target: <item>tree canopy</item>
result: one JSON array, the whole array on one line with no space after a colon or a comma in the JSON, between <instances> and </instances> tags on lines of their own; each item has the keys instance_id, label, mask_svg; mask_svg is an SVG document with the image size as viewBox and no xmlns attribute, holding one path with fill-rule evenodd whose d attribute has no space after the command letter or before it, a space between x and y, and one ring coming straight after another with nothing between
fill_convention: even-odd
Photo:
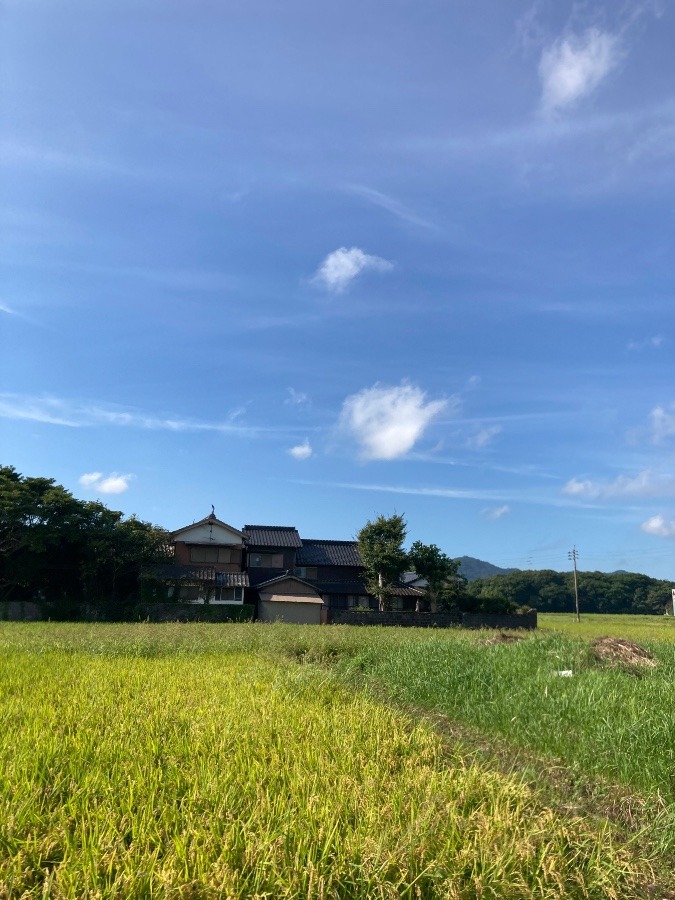
<instances>
[{"instance_id":1,"label":"tree canopy","mask_svg":"<svg viewBox=\"0 0 675 900\"><path fill-rule=\"evenodd\" d=\"M164 529L109 509L99 502L79 500L53 479L23 477L12 467L0 467L0 600L38 600L52 618L75 618L86 605L102 618L122 618L126 607L138 598L140 568L165 558L168 535Z\"/></svg>"},{"instance_id":2,"label":"tree canopy","mask_svg":"<svg viewBox=\"0 0 675 900\"><path fill-rule=\"evenodd\" d=\"M399 580L407 565L408 557L403 547L406 535L406 524L402 515L393 515L389 517L381 515L375 520L367 522L358 532L357 539L359 554L365 570L368 590L378 599L378 606L381 611L387 608L389 602L391 589Z\"/></svg>"},{"instance_id":3,"label":"tree canopy","mask_svg":"<svg viewBox=\"0 0 675 900\"><path fill-rule=\"evenodd\" d=\"M408 556L409 564L416 573L427 581L428 589L428 594L432 612L436 613L440 600L443 605L448 605L452 596L459 593L465 582L458 573L460 562L449 557L435 544L426 545L418 540L412 544Z\"/></svg>"},{"instance_id":4,"label":"tree canopy","mask_svg":"<svg viewBox=\"0 0 675 900\"><path fill-rule=\"evenodd\" d=\"M581 611L608 613L662 614L671 599L671 583L641 574L624 572L608 573L579 571L577 575ZM467 593L477 602L484 602L492 597L500 597L515 605L531 606L541 612L571 612L574 608L574 590L572 573L549 570L523 570L476 580L469 583Z\"/></svg>"}]
</instances>

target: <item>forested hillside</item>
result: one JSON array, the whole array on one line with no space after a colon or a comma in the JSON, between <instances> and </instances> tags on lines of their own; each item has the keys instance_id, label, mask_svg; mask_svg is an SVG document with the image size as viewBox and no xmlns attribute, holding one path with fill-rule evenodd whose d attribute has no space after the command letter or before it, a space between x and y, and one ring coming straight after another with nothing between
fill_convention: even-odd
<instances>
[{"instance_id":1,"label":"forested hillside","mask_svg":"<svg viewBox=\"0 0 675 900\"><path fill-rule=\"evenodd\" d=\"M456 561L460 563L459 573L469 582L479 579L485 579L494 575L501 575L516 571L514 568L501 568L488 562L468 556L461 556Z\"/></svg>"},{"instance_id":2,"label":"forested hillside","mask_svg":"<svg viewBox=\"0 0 675 900\"><path fill-rule=\"evenodd\" d=\"M667 607L671 608L671 583L635 573L617 572L612 574L580 571L578 575L578 587L581 612L663 614ZM472 581L466 586L467 593L482 601L499 597L518 605L530 606L541 612L568 612L574 609L574 589L572 573L549 570L519 570L510 573Z\"/></svg>"}]
</instances>

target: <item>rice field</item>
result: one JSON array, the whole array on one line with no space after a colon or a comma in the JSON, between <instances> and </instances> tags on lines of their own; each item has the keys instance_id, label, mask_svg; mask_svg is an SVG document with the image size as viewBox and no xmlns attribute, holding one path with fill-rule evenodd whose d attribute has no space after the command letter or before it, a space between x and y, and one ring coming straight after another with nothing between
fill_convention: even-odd
<instances>
[{"instance_id":1,"label":"rice field","mask_svg":"<svg viewBox=\"0 0 675 900\"><path fill-rule=\"evenodd\" d=\"M653 643L660 666L641 676L595 665L583 639L546 631L515 644L488 645L485 633L264 625L117 625L0 623L0 897L107 898L424 898L655 897L654 881L665 891L673 857L675 787L669 738L675 726L667 701L675 663L675 644ZM631 824L616 816L592 793L593 779L621 790L644 819ZM527 749L533 756L522 759L475 750L478 744ZM574 778L558 784L539 763L552 760ZM569 783L584 787L586 804L577 805ZM554 674L565 668L575 672L571 678ZM442 725L461 723L462 733ZM611 743L612 754L596 750Z\"/></svg>"}]
</instances>

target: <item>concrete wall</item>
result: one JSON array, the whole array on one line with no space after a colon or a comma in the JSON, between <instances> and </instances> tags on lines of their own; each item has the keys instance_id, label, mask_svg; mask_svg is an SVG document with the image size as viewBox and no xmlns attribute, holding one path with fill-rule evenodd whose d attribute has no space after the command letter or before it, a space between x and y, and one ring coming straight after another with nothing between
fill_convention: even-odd
<instances>
[{"instance_id":1,"label":"concrete wall","mask_svg":"<svg viewBox=\"0 0 675 900\"><path fill-rule=\"evenodd\" d=\"M13 621L38 621L46 618L43 614L39 604L31 601L2 601L0 604L0 620Z\"/></svg>"},{"instance_id":2,"label":"concrete wall","mask_svg":"<svg viewBox=\"0 0 675 900\"><path fill-rule=\"evenodd\" d=\"M408 627L434 627L443 628L448 627L518 629L533 629L537 627L537 612L521 615L499 615L456 613L420 613L391 611L385 612L330 609L328 615L328 621L332 624L369 625Z\"/></svg>"}]
</instances>

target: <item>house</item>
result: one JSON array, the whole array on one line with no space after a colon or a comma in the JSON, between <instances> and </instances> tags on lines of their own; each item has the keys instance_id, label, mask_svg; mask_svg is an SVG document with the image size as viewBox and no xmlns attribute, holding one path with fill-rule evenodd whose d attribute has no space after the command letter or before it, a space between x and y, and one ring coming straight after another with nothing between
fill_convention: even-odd
<instances>
[{"instance_id":1,"label":"house","mask_svg":"<svg viewBox=\"0 0 675 900\"><path fill-rule=\"evenodd\" d=\"M162 568L154 574L167 585L167 596L179 601L193 603L252 604L259 620L318 624L330 621L330 611L356 608L377 609L377 600L368 591L356 541L302 539L295 526L246 525L240 531L218 519L213 509L211 515L171 533L174 552L174 564ZM402 584L390 590L393 609L414 610L425 595L418 587Z\"/></svg>"},{"instance_id":2,"label":"house","mask_svg":"<svg viewBox=\"0 0 675 900\"><path fill-rule=\"evenodd\" d=\"M167 583L167 596L183 602L198 603L233 604L242 605L250 581L245 570L245 534L217 518L212 507L212 513L199 521L171 533L175 561L155 572L155 576Z\"/></svg>"}]
</instances>

